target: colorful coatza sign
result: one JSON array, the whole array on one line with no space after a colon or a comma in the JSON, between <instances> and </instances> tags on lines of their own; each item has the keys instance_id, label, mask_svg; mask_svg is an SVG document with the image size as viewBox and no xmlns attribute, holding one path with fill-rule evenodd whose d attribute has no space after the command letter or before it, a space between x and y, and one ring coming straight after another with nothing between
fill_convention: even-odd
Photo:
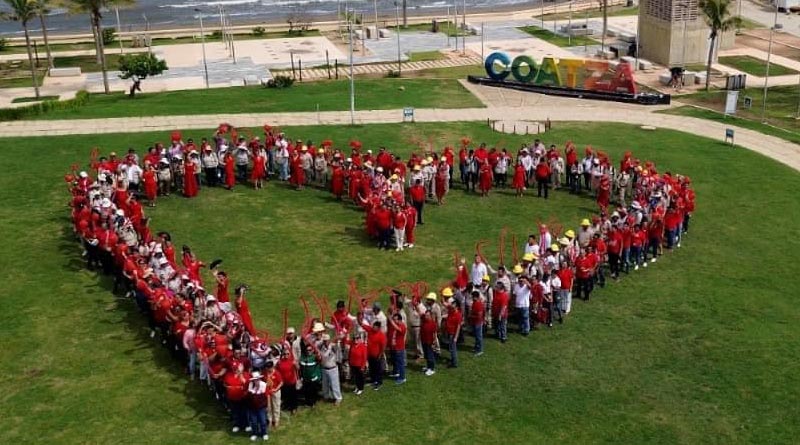
<instances>
[{"instance_id":1,"label":"colorful coatza sign","mask_svg":"<svg viewBox=\"0 0 800 445\"><path fill-rule=\"evenodd\" d=\"M531 57L523 55L518 56L512 61L508 54L501 52L494 52L485 59L485 68L488 76L492 79L498 81L504 81L511 75L516 82L545 86L619 93L637 94L632 67L629 63L622 61L613 69L608 61L587 59L558 59L551 57L544 57L541 64L537 64Z\"/></svg>"}]
</instances>

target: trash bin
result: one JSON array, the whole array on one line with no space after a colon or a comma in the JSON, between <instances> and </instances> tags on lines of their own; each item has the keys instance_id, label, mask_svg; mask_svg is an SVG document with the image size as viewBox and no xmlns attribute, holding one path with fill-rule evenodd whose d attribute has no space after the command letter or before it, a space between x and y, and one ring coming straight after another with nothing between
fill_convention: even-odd
<instances>
[{"instance_id":1,"label":"trash bin","mask_svg":"<svg viewBox=\"0 0 800 445\"><path fill-rule=\"evenodd\" d=\"M436 33L440 32L439 31L439 22L435 19L432 20L432 25L431 32Z\"/></svg>"}]
</instances>

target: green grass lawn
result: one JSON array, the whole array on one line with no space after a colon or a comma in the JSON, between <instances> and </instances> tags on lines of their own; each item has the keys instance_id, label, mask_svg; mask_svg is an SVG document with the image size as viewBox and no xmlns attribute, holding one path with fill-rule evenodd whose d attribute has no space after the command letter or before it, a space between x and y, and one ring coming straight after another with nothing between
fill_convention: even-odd
<instances>
[{"instance_id":1,"label":"green grass lawn","mask_svg":"<svg viewBox=\"0 0 800 445\"><path fill-rule=\"evenodd\" d=\"M0 88L20 88L33 87L33 82L30 73L31 72L19 71L0 73ZM37 80L38 86L41 86L45 73L44 71L37 71Z\"/></svg>"},{"instance_id":2,"label":"green grass lawn","mask_svg":"<svg viewBox=\"0 0 800 445\"><path fill-rule=\"evenodd\" d=\"M451 21L446 21L442 22L438 22L438 32L444 34L448 35L451 37L457 36L470 35L461 29ZM422 31L427 32L432 32L432 24L429 22L426 23L410 24L404 27L400 26L400 32L418 32ZM392 26L388 29L396 30L398 27Z\"/></svg>"},{"instance_id":3,"label":"green grass lawn","mask_svg":"<svg viewBox=\"0 0 800 445\"><path fill-rule=\"evenodd\" d=\"M487 340L485 355L475 360L462 350L461 367L426 378L413 365L407 384L355 397L347 393L342 407L323 405L285 420L270 440L280 443L321 443L337 436L336 443L508 443L723 444L794 443L800 431L800 369L800 310L793 258L800 247L798 172L750 151L668 130L649 132L621 124L556 123L543 140L561 145L567 140L607 151L615 160L628 148L641 158L655 160L661 169L691 175L698 194L698 210L682 249L596 293L590 303L578 302L565 324L523 338L512 331L508 344ZM6 241L0 272L4 285L0 322L3 326L1 443L134 443L138 444L249 443L244 435L229 435L227 415L197 383L188 382L172 357L148 337L146 324L131 302L110 295L110 280L85 270L69 229L66 191L61 178L71 163L87 161L91 147L118 151L169 139L169 132L46 138L27 137L3 140L0 219ZM303 317L296 297L311 288L333 300L345 295L348 278L353 275L364 289L419 279L438 284L452 277L453 250L469 255L479 238L492 242L484 251L495 264L497 231L505 225L522 240L538 220L559 219L569 228L596 208L592 200L555 191L549 201L494 192L487 200L453 189L444 208L429 207L415 248L402 254L379 252L363 236L360 211L332 200L326 191L295 192L270 182L264 190L202 190L198 199L166 198L148 214L154 218L154 230L169 230L178 244L188 243L203 260L221 257L234 282L250 284L249 298L256 324L274 332L281 327L281 307L289 306L292 325ZM438 148L467 134L477 141L516 147L527 138L491 133L480 123L285 128L292 137L333 140L338 147L357 137L368 147L385 144L406 156L414 139L433 140ZM184 137L210 136L210 131L184 131Z\"/></svg>"},{"instance_id":4,"label":"green grass lawn","mask_svg":"<svg viewBox=\"0 0 800 445\"><path fill-rule=\"evenodd\" d=\"M297 82L293 87L285 89L269 89L255 86L167 92L137 95L134 100L120 93L111 95L95 94L88 105L76 110L51 112L35 118L41 119L66 119L141 116L187 115L217 113L245 113L291 111L315 111L318 103L321 111L349 110L349 80L303 83ZM356 108L361 109L389 109L410 106L421 108L450 108L481 107L482 103L455 80L415 80L365 79L356 81ZM147 92L147 80L142 85Z\"/></svg>"},{"instance_id":5,"label":"green grass lawn","mask_svg":"<svg viewBox=\"0 0 800 445\"><path fill-rule=\"evenodd\" d=\"M638 15L639 10L637 5L633 7L615 6L608 9L608 17L625 16L633 16ZM573 21L577 21L588 16L590 18L602 17L602 9L593 9L578 11L573 11L571 15ZM546 21L555 20L568 20L570 16L569 12L562 13L546 14L544 16L538 15L532 16L535 18L541 18Z\"/></svg>"},{"instance_id":6,"label":"green grass lawn","mask_svg":"<svg viewBox=\"0 0 800 445\"><path fill-rule=\"evenodd\" d=\"M763 124L760 122L735 116L727 116L722 113L689 105L666 109L661 111L662 113L694 117L727 123L784 139L793 143L800 144L800 133L769 125Z\"/></svg>"},{"instance_id":7,"label":"green grass lawn","mask_svg":"<svg viewBox=\"0 0 800 445\"><path fill-rule=\"evenodd\" d=\"M770 124L795 133L800 133L800 120L796 119L800 97L800 92L797 85L779 86L769 88L767 98L766 120ZM737 116L759 123L762 123L763 88L751 87L739 92L739 105L737 111ZM708 92L702 91L697 93L681 96L679 100L684 103L711 109L718 112L723 112L726 98L726 92L721 90L712 90ZM744 107L744 97L752 97L752 106L749 110Z\"/></svg>"},{"instance_id":8,"label":"green grass lawn","mask_svg":"<svg viewBox=\"0 0 800 445\"><path fill-rule=\"evenodd\" d=\"M597 41L591 38L583 36L573 36L571 39L567 37L555 34L553 32L534 26L526 26L517 28L537 38L561 47L576 46L581 46L586 44L593 45L598 43Z\"/></svg>"},{"instance_id":9,"label":"green grass lawn","mask_svg":"<svg viewBox=\"0 0 800 445\"><path fill-rule=\"evenodd\" d=\"M763 77L766 75L766 61L750 56L745 55L743 56L725 56L719 57L719 64L727 66L754 76ZM771 62L769 69L770 76L776 76L798 74L796 70Z\"/></svg>"},{"instance_id":10,"label":"green grass lawn","mask_svg":"<svg viewBox=\"0 0 800 445\"><path fill-rule=\"evenodd\" d=\"M88 56L78 56L56 57L54 59L54 64L56 68L73 67L79 67L82 73L97 72L102 72L101 67L94 55ZM117 54L105 54L107 71L113 71L117 70L119 66L120 54L116 53Z\"/></svg>"},{"instance_id":11,"label":"green grass lawn","mask_svg":"<svg viewBox=\"0 0 800 445\"><path fill-rule=\"evenodd\" d=\"M411 52L408 54L409 60L407 61L411 62L432 61L441 60L445 58L445 56L442 52L438 51L422 51L418 52Z\"/></svg>"}]
</instances>

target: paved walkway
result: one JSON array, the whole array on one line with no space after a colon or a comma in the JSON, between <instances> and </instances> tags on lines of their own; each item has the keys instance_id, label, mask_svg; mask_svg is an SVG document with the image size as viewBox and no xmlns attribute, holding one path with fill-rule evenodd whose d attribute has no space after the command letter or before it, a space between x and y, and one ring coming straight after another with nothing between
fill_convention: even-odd
<instances>
[{"instance_id":1,"label":"paved walkway","mask_svg":"<svg viewBox=\"0 0 800 445\"><path fill-rule=\"evenodd\" d=\"M402 62L402 71L417 71L430 69L456 67L474 65L479 65L483 63L482 58L475 56L466 56L430 61L408 62ZM354 75L373 74L385 74L391 70L396 71L398 67L397 63L380 63L382 64L355 65L353 68ZM329 71L326 69L316 69L303 69L302 74L304 80L321 79L328 78ZM339 75L349 79L349 65L339 65ZM291 70L285 71L271 70L272 76L280 74L284 75L291 74ZM330 76L334 76L334 69L331 67Z\"/></svg>"},{"instance_id":2,"label":"paved walkway","mask_svg":"<svg viewBox=\"0 0 800 445\"><path fill-rule=\"evenodd\" d=\"M434 122L503 120L511 116L520 121L541 122L550 119L557 128L558 122L616 122L672 129L723 141L726 128L734 128L736 132L736 144L763 154L800 171L800 145L750 130L703 119L663 114L652 112L666 107L647 107L628 104L556 97L463 83L486 104L487 108L443 109L415 109L415 121L420 122ZM214 129L220 122L230 122L237 126L259 127L266 123L282 126L297 125L337 125L348 124L352 121L348 111L328 112L259 113L243 114L217 114L189 116L141 117L46 121L20 121L0 123L0 136L48 136L70 134L90 134L147 131L170 131L176 129ZM363 110L354 112L356 124L381 123L398 123L403 121L402 109L387 110ZM641 137L648 136L643 130Z\"/></svg>"}]
</instances>

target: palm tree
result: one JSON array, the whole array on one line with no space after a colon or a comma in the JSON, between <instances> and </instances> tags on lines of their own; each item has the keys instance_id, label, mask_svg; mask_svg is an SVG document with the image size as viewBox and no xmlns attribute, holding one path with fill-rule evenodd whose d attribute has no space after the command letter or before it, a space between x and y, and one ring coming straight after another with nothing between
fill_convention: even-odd
<instances>
[{"instance_id":1,"label":"palm tree","mask_svg":"<svg viewBox=\"0 0 800 445\"><path fill-rule=\"evenodd\" d=\"M38 16L40 21L43 37L45 47L48 61L48 68L54 68L54 63L51 51L45 18L45 17L50 11L49 7L50 5L50 0L38 0L37 2Z\"/></svg>"},{"instance_id":2,"label":"palm tree","mask_svg":"<svg viewBox=\"0 0 800 445\"><path fill-rule=\"evenodd\" d=\"M707 61L705 86L706 92L709 88L711 68L714 51L718 37L721 32L726 32L740 25L741 21L740 17L732 15L731 6L731 0L700 0L699 8L702 11L704 20L710 29L710 42Z\"/></svg>"},{"instance_id":3,"label":"palm tree","mask_svg":"<svg viewBox=\"0 0 800 445\"><path fill-rule=\"evenodd\" d=\"M28 23L37 16L38 12L37 3L33 0L3 0L7 3L11 10L10 12L3 13L3 18L8 20L17 21L21 23L24 33L29 64L36 98L38 99L40 96L39 88L35 65L32 52L29 32Z\"/></svg>"},{"instance_id":4,"label":"palm tree","mask_svg":"<svg viewBox=\"0 0 800 445\"><path fill-rule=\"evenodd\" d=\"M102 12L113 5L125 5L133 3L135 0L69 0L69 8L74 11L88 13L90 17L99 61L101 68L105 94L110 93L104 46L102 39Z\"/></svg>"}]
</instances>

